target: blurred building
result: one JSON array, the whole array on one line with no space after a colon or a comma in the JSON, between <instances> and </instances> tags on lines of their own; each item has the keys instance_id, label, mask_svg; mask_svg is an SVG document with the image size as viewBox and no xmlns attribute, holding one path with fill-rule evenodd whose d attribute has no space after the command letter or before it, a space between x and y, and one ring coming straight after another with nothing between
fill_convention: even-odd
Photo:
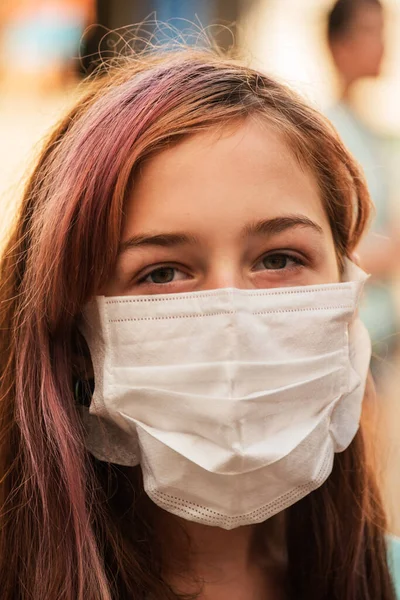
<instances>
[{"instance_id":1,"label":"blurred building","mask_svg":"<svg viewBox=\"0 0 400 600\"><path fill-rule=\"evenodd\" d=\"M48 79L51 85L66 83L69 74L73 72L73 63L79 54L80 40L84 30L93 20L95 16L95 0L14 0L3 5L0 15L1 56L2 72L7 78L17 80L33 82Z\"/></svg>"}]
</instances>

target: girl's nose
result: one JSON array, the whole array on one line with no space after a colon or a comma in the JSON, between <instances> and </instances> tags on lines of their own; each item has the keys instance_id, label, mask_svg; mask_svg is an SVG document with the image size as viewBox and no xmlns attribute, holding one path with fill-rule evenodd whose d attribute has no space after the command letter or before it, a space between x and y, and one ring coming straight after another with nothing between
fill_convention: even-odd
<instances>
[{"instance_id":1,"label":"girl's nose","mask_svg":"<svg viewBox=\"0 0 400 600\"><path fill-rule=\"evenodd\" d=\"M207 289L235 288L242 289L248 289L253 287L251 279L246 277L239 265L235 265L225 259L219 263L214 265L206 275L203 281L202 288Z\"/></svg>"}]
</instances>

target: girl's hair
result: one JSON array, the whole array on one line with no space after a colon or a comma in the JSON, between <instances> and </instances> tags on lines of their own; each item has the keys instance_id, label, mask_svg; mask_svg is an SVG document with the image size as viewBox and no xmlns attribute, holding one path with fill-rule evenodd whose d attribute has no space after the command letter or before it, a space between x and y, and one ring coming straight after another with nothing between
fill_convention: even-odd
<instances>
[{"instance_id":1,"label":"girl's hair","mask_svg":"<svg viewBox=\"0 0 400 600\"><path fill-rule=\"evenodd\" d=\"M208 51L189 51L131 58L93 83L86 95L60 124L48 142L32 176L0 266L0 587L2 600L88 600L176 598L164 579L154 524L142 488L139 469L129 469L98 462L85 451L83 434L72 383L81 370L79 354L84 354L76 325L83 305L110 279L119 246L125 204L135 188L135 176L141 160L188 135L254 116L280 131L298 160L315 175L331 226L339 259L349 256L359 242L369 215L369 196L358 168L327 121L284 86L254 70ZM287 510L286 526L288 599L295 600L394 600L387 564L384 535L385 521L377 489L366 465L361 432L346 451L336 456L332 475L323 486Z\"/></svg>"}]
</instances>

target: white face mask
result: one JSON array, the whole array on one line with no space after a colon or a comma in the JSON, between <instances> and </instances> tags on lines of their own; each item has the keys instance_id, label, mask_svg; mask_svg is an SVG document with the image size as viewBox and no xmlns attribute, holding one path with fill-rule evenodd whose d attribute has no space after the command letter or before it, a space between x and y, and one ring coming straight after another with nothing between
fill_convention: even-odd
<instances>
[{"instance_id":1,"label":"white face mask","mask_svg":"<svg viewBox=\"0 0 400 600\"><path fill-rule=\"evenodd\" d=\"M321 485L331 473L335 452L344 451L357 432L371 350L368 334L355 314L366 274L349 262L346 282L313 286L259 290L226 289L167 295L116 297L97 297L86 309L82 329L90 347L95 373L95 391L86 421L88 449L99 459L125 465L141 465L146 493L158 506L185 519L228 529L264 520L288 507Z\"/></svg>"}]
</instances>

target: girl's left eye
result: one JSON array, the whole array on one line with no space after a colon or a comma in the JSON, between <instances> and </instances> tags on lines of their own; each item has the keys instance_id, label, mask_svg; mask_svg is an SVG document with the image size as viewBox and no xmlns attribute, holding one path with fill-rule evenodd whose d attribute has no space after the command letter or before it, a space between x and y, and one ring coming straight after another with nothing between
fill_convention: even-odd
<instances>
[{"instance_id":1,"label":"girl's left eye","mask_svg":"<svg viewBox=\"0 0 400 600\"><path fill-rule=\"evenodd\" d=\"M291 255L283 253L275 253L264 256L256 265L254 270L258 271L263 270L278 271L286 269L295 268L304 265L304 262L298 257Z\"/></svg>"}]
</instances>

